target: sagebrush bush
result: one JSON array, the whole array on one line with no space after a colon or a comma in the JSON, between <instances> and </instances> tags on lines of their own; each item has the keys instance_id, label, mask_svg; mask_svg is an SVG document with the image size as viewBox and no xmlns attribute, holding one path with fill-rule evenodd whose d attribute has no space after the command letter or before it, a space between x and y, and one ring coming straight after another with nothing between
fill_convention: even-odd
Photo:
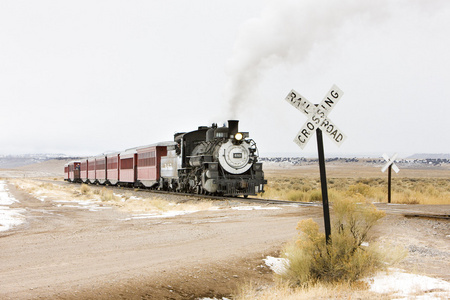
<instances>
[{"instance_id":1,"label":"sagebrush bush","mask_svg":"<svg viewBox=\"0 0 450 300\"><path fill-rule=\"evenodd\" d=\"M373 192L371 186L365 183L360 182L355 185L350 185L348 188L347 194L349 195L360 194L366 197L373 197Z\"/></svg>"},{"instance_id":2,"label":"sagebrush bush","mask_svg":"<svg viewBox=\"0 0 450 300\"><path fill-rule=\"evenodd\" d=\"M288 191L287 198L290 201L305 201L305 193L302 191L298 190L294 190L289 192Z\"/></svg>"},{"instance_id":3,"label":"sagebrush bush","mask_svg":"<svg viewBox=\"0 0 450 300\"><path fill-rule=\"evenodd\" d=\"M109 190L104 187L103 187L99 194L100 194L100 200L104 202L117 201L118 201L122 198L115 195L112 190Z\"/></svg>"},{"instance_id":4,"label":"sagebrush bush","mask_svg":"<svg viewBox=\"0 0 450 300\"><path fill-rule=\"evenodd\" d=\"M296 285L301 285L320 281L327 282L353 282L362 276L370 273L382 266L382 260L376 248L362 245L367 238L368 233L372 227L385 213L376 209L373 205L365 202L363 196L357 196L337 200L333 202L333 211L331 241L327 244L325 240L325 234L319 232L319 225L311 219L303 220L298 223L299 237L295 244L291 244L285 249L286 257L289 262L287 270L283 277Z\"/></svg>"},{"instance_id":5,"label":"sagebrush bush","mask_svg":"<svg viewBox=\"0 0 450 300\"><path fill-rule=\"evenodd\" d=\"M314 202L322 201L322 194L320 190L312 190L309 194L309 201Z\"/></svg>"},{"instance_id":6,"label":"sagebrush bush","mask_svg":"<svg viewBox=\"0 0 450 300\"><path fill-rule=\"evenodd\" d=\"M91 191L90 187L86 184L81 184L80 191L83 195L87 195L91 193Z\"/></svg>"}]
</instances>

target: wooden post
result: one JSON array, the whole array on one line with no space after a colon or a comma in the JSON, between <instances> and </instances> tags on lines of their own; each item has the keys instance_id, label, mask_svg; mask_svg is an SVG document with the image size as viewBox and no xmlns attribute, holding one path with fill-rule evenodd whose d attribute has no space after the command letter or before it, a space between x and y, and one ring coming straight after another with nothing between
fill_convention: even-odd
<instances>
[{"instance_id":1,"label":"wooden post","mask_svg":"<svg viewBox=\"0 0 450 300\"><path fill-rule=\"evenodd\" d=\"M322 195L323 208L324 220L326 239L327 244L331 242L331 230L330 219L329 208L327 188L326 171L325 166L325 162L323 142L322 132L321 129L317 129L316 131L318 150L319 163L320 175Z\"/></svg>"},{"instance_id":2,"label":"wooden post","mask_svg":"<svg viewBox=\"0 0 450 300\"><path fill-rule=\"evenodd\" d=\"M388 203L391 203L391 177L392 165L393 164L389 165L388 170Z\"/></svg>"}]
</instances>

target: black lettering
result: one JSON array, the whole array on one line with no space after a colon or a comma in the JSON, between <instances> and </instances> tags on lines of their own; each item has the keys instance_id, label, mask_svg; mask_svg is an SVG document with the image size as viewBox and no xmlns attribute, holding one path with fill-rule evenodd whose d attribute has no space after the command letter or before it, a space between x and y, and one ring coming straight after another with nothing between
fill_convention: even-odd
<instances>
[{"instance_id":1,"label":"black lettering","mask_svg":"<svg viewBox=\"0 0 450 300\"><path fill-rule=\"evenodd\" d=\"M333 131L330 135L331 136L335 139L336 139L337 130Z\"/></svg>"},{"instance_id":2,"label":"black lettering","mask_svg":"<svg viewBox=\"0 0 450 300\"><path fill-rule=\"evenodd\" d=\"M295 98L296 98L296 94L294 92L290 92L292 93L288 95L288 99L290 96L290 101L293 102L294 102Z\"/></svg>"},{"instance_id":3,"label":"black lettering","mask_svg":"<svg viewBox=\"0 0 450 300\"><path fill-rule=\"evenodd\" d=\"M333 103L333 99L332 101L328 96L327 99L326 98L325 102L330 108L334 102Z\"/></svg>"},{"instance_id":4,"label":"black lettering","mask_svg":"<svg viewBox=\"0 0 450 300\"><path fill-rule=\"evenodd\" d=\"M316 113L316 115L320 116L321 117L325 117L325 111L318 109Z\"/></svg>"},{"instance_id":5,"label":"black lettering","mask_svg":"<svg viewBox=\"0 0 450 300\"><path fill-rule=\"evenodd\" d=\"M331 123L326 129L327 132L330 133L333 131L334 127Z\"/></svg>"},{"instance_id":6,"label":"black lettering","mask_svg":"<svg viewBox=\"0 0 450 300\"><path fill-rule=\"evenodd\" d=\"M329 124L329 122L326 118L321 125L323 127L327 127Z\"/></svg>"},{"instance_id":7,"label":"black lettering","mask_svg":"<svg viewBox=\"0 0 450 300\"><path fill-rule=\"evenodd\" d=\"M341 142L343 138L342 134L339 133L336 137L336 139L335 137L336 142Z\"/></svg>"},{"instance_id":8,"label":"black lettering","mask_svg":"<svg viewBox=\"0 0 450 300\"><path fill-rule=\"evenodd\" d=\"M308 104L307 104L303 111L306 113L304 114L309 114L309 113L307 109L308 109L310 105ZM306 102L305 103L306 105Z\"/></svg>"},{"instance_id":9,"label":"black lettering","mask_svg":"<svg viewBox=\"0 0 450 300\"><path fill-rule=\"evenodd\" d=\"M301 132L305 137L306 139L308 136L309 135L311 134L305 129L304 128Z\"/></svg>"},{"instance_id":10,"label":"black lettering","mask_svg":"<svg viewBox=\"0 0 450 300\"><path fill-rule=\"evenodd\" d=\"M297 103L297 108L300 107L304 106L306 104L304 103L303 103L301 98L300 97Z\"/></svg>"},{"instance_id":11,"label":"black lettering","mask_svg":"<svg viewBox=\"0 0 450 300\"><path fill-rule=\"evenodd\" d=\"M339 97L339 94L333 90L330 92L330 93L332 97L336 99L337 98Z\"/></svg>"},{"instance_id":12,"label":"black lettering","mask_svg":"<svg viewBox=\"0 0 450 300\"><path fill-rule=\"evenodd\" d=\"M315 124L319 124L320 120L320 118L315 115L312 116L312 122L313 120Z\"/></svg>"},{"instance_id":13,"label":"black lettering","mask_svg":"<svg viewBox=\"0 0 450 300\"><path fill-rule=\"evenodd\" d=\"M313 123L309 122L307 124L308 129L313 130L314 130L315 127Z\"/></svg>"},{"instance_id":14,"label":"black lettering","mask_svg":"<svg viewBox=\"0 0 450 300\"><path fill-rule=\"evenodd\" d=\"M303 139L302 141L302 135L298 135L297 139L298 137L298 139L301 143L305 143L306 141L306 139Z\"/></svg>"}]
</instances>

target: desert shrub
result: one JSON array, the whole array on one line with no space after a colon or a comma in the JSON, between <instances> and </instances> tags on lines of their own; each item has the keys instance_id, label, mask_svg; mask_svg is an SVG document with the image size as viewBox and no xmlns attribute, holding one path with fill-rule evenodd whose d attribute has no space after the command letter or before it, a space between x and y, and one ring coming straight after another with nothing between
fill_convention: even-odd
<instances>
[{"instance_id":1,"label":"desert shrub","mask_svg":"<svg viewBox=\"0 0 450 300\"><path fill-rule=\"evenodd\" d=\"M39 188L46 189L52 189L54 187L53 184L49 183L41 183L40 185L39 183Z\"/></svg>"},{"instance_id":2,"label":"desert shrub","mask_svg":"<svg viewBox=\"0 0 450 300\"><path fill-rule=\"evenodd\" d=\"M371 197L373 196L373 192L370 186L367 184L359 182L355 185L350 185L348 188L347 194L350 196L357 194L360 194L364 196L365 197Z\"/></svg>"},{"instance_id":3,"label":"desert shrub","mask_svg":"<svg viewBox=\"0 0 450 300\"><path fill-rule=\"evenodd\" d=\"M109 190L104 187L103 188L100 192L100 200L104 202L117 201L121 198L115 195L114 194L112 190Z\"/></svg>"},{"instance_id":4,"label":"desert shrub","mask_svg":"<svg viewBox=\"0 0 450 300\"><path fill-rule=\"evenodd\" d=\"M361 245L367 239L367 235L372 227L385 213L376 209L373 205L365 202L362 196L351 198L342 198L333 202L333 211L331 241L327 244L323 233L319 232L319 225L311 219L303 220L298 223L299 237L295 244L291 244L285 249L286 257L289 262L287 269L283 277L295 285L301 285L320 281L327 282L337 282L354 281L362 276L370 273L382 266L381 258L375 247Z\"/></svg>"},{"instance_id":5,"label":"desert shrub","mask_svg":"<svg viewBox=\"0 0 450 300\"><path fill-rule=\"evenodd\" d=\"M420 193L408 190L406 190L399 194L394 198L394 202L396 203L405 204L419 204L420 202Z\"/></svg>"},{"instance_id":6,"label":"desert shrub","mask_svg":"<svg viewBox=\"0 0 450 300\"><path fill-rule=\"evenodd\" d=\"M357 184L361 183L362 184L369 185L373 180L374 179L365 178L361 178L363 179L358 179L357 182Z\"/></svg>"},{"instance_id":7,"label":"desert shrub","mask_svg":"<svg viewBox=\"0 0 450 300\"><path fill-rule=\"evenodd\" d=\"M425 193L429 195L434 197L438 197L440 193L436 187L432 185L428 185Z\"/></svg>"},{"instance_id":8,"label":"desert shrub","mask_svg":"<svg viewBox=\"0 0 450 300\"><path fill-rule=\"evenodd\" d=\"M309 193L309 201L312 202L322 201L322 196L321 191L317 190L314 190Z\"/></svg>"},{"instance_id":9,"label":"desert shrub","mask_svg":"<svg viewBox=\"0 0 450 300\"><path fill-rule=\"evenodd\" d=\"M80 188L80 192L84 195L87 195L91 193L91 191L90 187L86 184L82 184Z\"/></svg>"},{"instance_id":10,"label":"desert shrub","mask_svg":"<svg viewBox=\"0 0 450 300\"><path fill-rule=\"evenodd\" d=\"M292 189L297 191L302 190L302 185L298 183L294 183L296 184L293 184L291 188L292 188Z\"/></svg>"},{"instance_id":11,"label":"desert shrub","mask_svg":"<svg viewBox=\"0 0 450 300\"><path fill-rule=\"evenodd\" d=\"M305 201L305 193L303 191L297 190L292 191L288 192L287 197L288 200L291 201Z\"/></svg>"},{"instance_id":12,"label":"desert shrub","mask_svg":"<svg viewBox=\"0 0 450 300\"><path fill-rule=\"evenodd\" d=\"M312 185L310 184L303 184L302 187L302 191L307 192L313 189Z\"/></svg>"}]
</instances>

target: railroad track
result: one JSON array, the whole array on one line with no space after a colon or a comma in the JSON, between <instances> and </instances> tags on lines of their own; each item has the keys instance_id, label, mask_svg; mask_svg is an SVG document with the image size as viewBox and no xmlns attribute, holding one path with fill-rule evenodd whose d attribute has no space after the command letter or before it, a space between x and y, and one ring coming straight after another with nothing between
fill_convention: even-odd
<instances>
[{"instance_id":1,"label":"railroad track","mask_svg":"<svg viewBox=\"0 0 450 300\"><path fill-rule=\"evenodd\" d=\"M122 189L126 189L157 194L171 195L197 199L223 200L224 201L237 201L247 203L269 204L278 205L303 206L310 206L321 207L323 203L315 202L303 202L284 200L269 199L250 197L246 198L242 197L236 197L220 196L197 194L181 193L166 191L146 189L138 188L138 189L130 187L119 187ZM450 214L426 213L418 210L402 209L387 206L383 207L378 206L378 209L384 210L386 213L403 215L404 217L411 218L440 219L438 220L450 220ZM59 181L39 179L39 181L48 182L55 184L65 185L72 184L65 181ZM112 187L115 188L120 188L118 187Z\"/></svg>"}]
</instances>

